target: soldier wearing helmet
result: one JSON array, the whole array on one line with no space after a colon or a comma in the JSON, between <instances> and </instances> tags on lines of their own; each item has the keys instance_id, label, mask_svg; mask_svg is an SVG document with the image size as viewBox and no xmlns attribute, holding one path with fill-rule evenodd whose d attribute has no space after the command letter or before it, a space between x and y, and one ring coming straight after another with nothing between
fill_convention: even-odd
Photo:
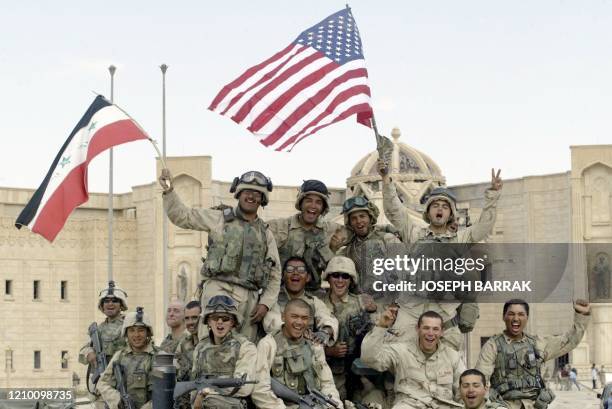
<instances>
[{"instance_id":1,"label":"soldier wearing helmet","mask_svg":"<svg viewBox=\"0 0 612 409\"><path fill-rule=\"evenodd\" d=\"M496 208L503 184L500 174L501 170L491 170L491 187L485 191L484 205L478 221L471 226L461 230L456 230L456 197L449 189L442 187L434 188L426 198L424 205L423 218L429 225L424 228L414 225L408 212L398 197L397 191L384 161L378 161L378 170L383 182L383 199L385 215L399 231L404 243L412 245L412 257L420 257L425 247L432 248L431 244L423 247L424 243L474 243L484 240L493 228L496 217ZM420 314L428 310L432 310L443 316L445 332L442 341L457 350L461 350L464 338L463 334L472 330L479 316L479 309L476 303L439 302L423 298L423 302L412 300L402 305L394 324L400 337L410 337L415 334L412 330ZM423 278L425 274L415 274L416 277ZM437 252L442 247L435 246Z\"/></svg>"},{"instance_id":2,"label":"soldier wearing helmet","mask_svg":"<svg viewBox=\"0 0 612 409\"><path fill-rule=\"evenodd\" d=\"M152 382L151 373L154 355L160 350L154 346L153 339L153 329L150 319L144 312L143 307L137 307L136 312L128 313L124 320L121 332L122 336L127 340L127 345L115 353L98 383L98 388L109 409L118 409L121 399L113 369L115 363L119 364L122 368L126 390L133 402L136 409L152 409Z\"/></svg>"},{"instance_id":3,"label":"soldier wearing helmet","mask_svg":"<svg viewBox=\"0 0 612 409\"><path fill-rule=\"evenodd\" d=\"M301 186L296 197L295 207L299 212L287 218L274 219L269 221L270 228L277 242L281 264L283 266L290 257L299 257L305 260L312 274L312 278L308 284L307 290L319 290L321 282L320 276L329 261L333 256L337 248L330 248L330 240L333 234L343 226L333 222L324 220L324 216L330 211L329 198L330 194L325 184L318 180L305 180Z\"/></svg>"},{"instance_id":4,"label":"soldier wearing helmet","mask_svg":"<svg viewBox=\"0 0 612 409\"><path fill-rule=\"evenodd\" d=\"M194 380L203 377L228 377L239 378L245 375L247 380L255 380L255 364L257 353L255 345L235 330L239 325L242 317L238 312L236 302L230 297L223 295L216 295L209 300L202 314L202 320L210 333L196 345L193 355L193 365L190 378ZM207 387L198 393L194 402L194 409L207 408L241 408L246 407L245 398L252 394L253 384L246 384L237 390L227 389L221 389L212 393Z\"/></svg>"},{"instance_id":5,"label":"soldier wearing helmet","mask_svg":"<svg viewBox=\"0 0 612 409\"><path fill-rule=\"evenodd\" d=\"M170 220L178 227L209 232L209 240L208 253L201 271L203 279L201 298L201 304L206 305L209 299L218 294L232 296L236 302L240 317L239 332L254 342L257 334L257 326L276 301L280 285L280 264L276 242L272 233L266 224L257 215L258 207L267 205L272 187L272 181L258 171L250 171L234 179L230 191L238 201L238 207L223 210L194 208L187 208L174 190L170 173L167 169L163 169L159 180L163 190L163 198L165 210ZM199 336L204 337L209 334L201 321Z\"/></svg>"},{"instance_id":6,"label":"soldier wearing helmet","mask_svg":"<svg viewBox=\"0 0 612 409\"><path fill-rule=\"evenodd\" d=\"M415 243L420 241L462 243L469 243L478 242L486 238L494 226L496 215L496 207L503 184L500 174L501 170L496 173L493 168L491 172L491 187L485 191L485 203L478 221L468 228L454 232L452 226L457 216L455 195L448 189L443 187L434 188L426 198L423 215L423 219L430 225L425 230L413 224L407 210L398 197L396 188L387 170L387 165L382 161L378 161L378 169L383 181L383 199L385 214L392 224L399 229L404 243Z\"/></svg>"},{"instance_id":7,"label":"soldier wearing helmet","mask_svg":"<svg viewBox=\"0 0 612 409\"><path fill-rule=\"evenodd\" d=\"M106 316L105 320L98 324L98 330L102 344L102 348L106 357L106 361L109 362L114 354L126 345L125 340L121 333L124 320L124 316L122 312L128 309L126 292L120 288L116 287L114 281L110 281L107 288L101 291L98 298L98 309ZM96 356L91 341L81 348L79 355L79 362L85 365L90 365L90 369L96 366ZM95 390L91 390L92 395L90 399L94 402L95 409L104 409L104 404L100 399L99 394ZM90 388L89 379L88 381L88 389Z\"/></svg>"},{"instance_id":8,"label":"soldier wearing helmet","mask_svg":"<svg viewBox=\"0 0 612 409\"><path fill-rule=\"evenodd\" d=\"M312 273L304 259L296 256L293 256L286 261L283 267L283 285L281 288L277 302L269 313L264 319L263 326L266 333L273 333L281 329L282 323L282 313L289 301L295 299L301 299L307 303L310 307L312 312L312 320L309 324L309 337L317 343L324 345L333 345L338 333L338 322L326 305L317 297L306 290L306 286L312 279Z\"/></svg>"},{"instance_id":9,"label":"soldier wearing helmet","mask_svg":"<svg viewBox=\"0 0 612 409\"><path fill-rule=\"evenodd\" d=\"M388 246L401 243L398 237L394 234L389 232L393 226L378 226L377 221L379 214L379 208L364 196L356 196L345 200L342 210L345 226L354 234L349 242L337 253L350 258L355 264L358 278L354 283L358 290L379 299L380 294L372 289L372 285L375 277L369 269L373 259L388 257Z\"/></svg>"},{"instance_id":10,"label":"soldier wearing helmet","mask_svg":"<svg viewBox=\"0 0 612 409\"><path fill-rule=\"evenodd\" d=\"M329 262L326 270L321 277L330 284L324 299L325 304L339 321L339 335L334 345L325 348L326 358L334 377L334 381L342 400L350 400L357 399L356 392L360 391L363 387L360 377L353 374L350 369L354 360L359 357L361 342L373 324L369 315L367 306L363 303L361 298L350 291L359 281L355 265L350 258L342 256L335 256Z\"/></svg>"}]
</instances>

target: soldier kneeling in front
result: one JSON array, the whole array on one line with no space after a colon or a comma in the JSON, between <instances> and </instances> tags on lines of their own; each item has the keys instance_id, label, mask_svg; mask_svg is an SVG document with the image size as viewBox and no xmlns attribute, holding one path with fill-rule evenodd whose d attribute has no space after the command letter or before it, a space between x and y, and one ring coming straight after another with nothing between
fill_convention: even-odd
<instances>
[{"instance_id":1,"label":"soldier kneeling in front","mask_svg":"<svg viewBox=\"0 0 612 409\"><path fill-rule=\"evenodd\" d=\"M192 380L202 381L201 384L206 384L206 379L212 380L218 378L242 378L246 381L253 381L255 370L254 366L257 356L256 346L235 329L240 326L240 320L241 316L238 312L237 303L230 297L223 295L218 295L210 298L204 310L202 321L206 324L209 330L208 336L199 341L195 348L193 357L194 361L191 376ZM197 391L193 405L193 409L241 409L247 407L246 399L252 392L254 384L248 383L241 386L223 388L205 387Z\"/></svg>"},{"instance_id":2,"label":"soldier kneeling in front","mask_svg":"<svg viewBox=\"0 0 612 409\"><path fill-rule=\"evenodd\" d=\"M306 302L300 299L289 300L283 312L283 324L281 330L266 336L258 343L256 368L259 383L255 386L252 396L252 400L259 409L270 409L297 408L301 399L318 400L323 407L325 400L332 402L339 408L343 407L322 347L305 338L304 335L311 319L311 308Z\"/></svg>"},{"instance_id":3,"label":"soldier kneeling in front","mask_svg":"<svg viewBox=\"0 0 612 409\"><path fill-rule=\"evenodd\" d=\"M122 336L127 338L127 345L115 353L99 381L97 387L109 409L127 408L142 409L152 409L152 380L150 376L154 357L158 350L152 342L153 332L150 320L144 313L142 307L137 307L136 312L130 313L125 317L122 329Z\"/></svg>"}]
</instances>

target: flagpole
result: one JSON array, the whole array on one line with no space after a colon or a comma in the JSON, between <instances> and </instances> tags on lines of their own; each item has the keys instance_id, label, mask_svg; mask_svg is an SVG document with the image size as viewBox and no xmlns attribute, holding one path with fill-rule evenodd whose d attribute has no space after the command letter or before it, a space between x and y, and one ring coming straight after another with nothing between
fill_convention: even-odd
<instances>
[{"instance_id":1,"label":"flagpole","mask_svg":"<svg viewBox=\"0 0 612 409\"><path fill-rule=\"evenodd\" d=\"M375 136L379 135L375 119L374 115L372 112L371 122L372 128L375 134Z\"/></svg>"},{"instance_id":2,"label":"flagpole","mask_svg":"<svg viewBox=\"0 0 612 409\"><path fill-rule=\"evenodd\" d=\"M163 275L163 307L164 315L167 310L169 294L170 282L169 284L170 277L168 269L168 220L164 211L162 214L162 226L163 248L162 253ZM168 66L163 63L160 67L162 74L162 162L165 168L166 150L166 88L165 77Z\"/></svg>"},{"instance_id":3,"label":"flagpole","mask_svg":"<svg viewBox=\"0 0 612 409\"><path fill-rule=\"evenodd\" d=\"M108 280L109 282L113 280L113 147L109 151L109 182L108 205ZM111 103L114 102L114 75L116 71L116 67L111 64L108 68L110 75L110 99Z\"/></svg>"}]
</instances>

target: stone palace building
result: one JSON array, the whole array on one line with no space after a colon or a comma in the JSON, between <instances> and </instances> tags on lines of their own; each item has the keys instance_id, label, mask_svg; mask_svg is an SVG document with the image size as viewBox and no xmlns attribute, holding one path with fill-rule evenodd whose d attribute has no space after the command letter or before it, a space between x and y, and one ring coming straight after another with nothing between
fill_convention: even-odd
<instances>
[{"instance_id":1,"label":"stone palace building","mask_svg":"<svg viewBox=\"0 0 612 409\"><path fill-rule=\"evenodd\" d=\"M90 200L71 215L64 228L52 244L25 229L17 230L13 222L33 193L31 189L0 188L0 387L72 386L84 389L86 367L78 363L78 349L88 341L87 326L104 318L95 306L99 291L107 286L108 233L107 228L107 194L91 194ZM505 181L495 227L488 241L495 243L590 243L589 247L572 260L567 274L573 274L571 298L590 296L604 302L610 294L610 272L593 277L593 266L598 260L609 266L612 237L612 145L570 147L571 169L563 173L523 177ZM156 342L160 342L164 333L164 293L162 259L162 225L163 215L161 191L156 180L148 184L134 187L131 192L114 196L114 221L113 244L114 278L119 286L127 291L130 310L140 305L153 316ZM421 211L420 198L433 187L445 183L443 172L429 156L401 142L398 129L392 131L395 146L392 161L392 175L404 203L419 221ZM231 182L211 179L214 159L208 156L167 158L168 165L175 177L175 187L185 204L202 207L236 203L229 191ZM206 233L179 229L169 223L168 258L171 280L170 297L189 300L199 281L199 272L207 241ZM582 343L560 362L568 360L586 377L591 363L612 367L612 304L600 302L593 305L592 320ZM346 188L331 188L331 213L326 217L341 220L340 209L345 198L362 193L382 207L381 183L375 167L377 156L375 151L360 160L349 173ZM572 326L572 308L570 304L533 304L527 332L545 335L562 333ZM503 329L500 304L481 304L481 316L474 331L467 336L466 357L469 366L475 364L481 346L487 338ZM451 187L458 197L458 209L473 221L478 219L488 181ZM264 220L293 214L297 186L274 186L269 205L259 214ZM589 290L588 279L599 284ZM379 223L387 222L382 215Z\"/></svg>"}]
</instances>

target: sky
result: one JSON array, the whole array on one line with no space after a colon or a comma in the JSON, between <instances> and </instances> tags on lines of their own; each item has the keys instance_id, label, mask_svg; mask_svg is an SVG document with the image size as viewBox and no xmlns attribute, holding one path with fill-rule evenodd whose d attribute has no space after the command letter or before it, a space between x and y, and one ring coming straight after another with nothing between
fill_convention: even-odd
<instances>
[{"instance_id":1,"label":"sky","mask_svg":"<svg viewBox=\"0 0 612 409\"><path fill-rule=\"evenodd\" d=\"M250 169L262 170L278 185L299 185L303 179L320 179L333 187L343 187L356 161L375 149L374 133L351 118L326 128L301 143L290 153L274 152L264 147L246 130L228 119L206 109L219 90L247 69L287 46L299 33L345 6L345 2L316 0L308 2L276 1L175 2L110 0L103 2L64 1L56 2L30 1L4 3L0 15L0 180L0 187L37 188L59 149L94 97L92 91L110 96L109 64L115 65L115 102L133 116L154 139L162 140L161 64L167 64L167 155L172 156L212 155L212 179L228 181ZM380 132L389 135L393 127L401 128L401 140L435 159L450 185L488 181L491 167L502 168L502 177L509 178L569 171L571 145L612 144L612 0L469 1L358 1L350 2L362 39L374 110ZM119 193L155 180L155 151L149 142L137 141L114 149L114 190ZM89 167L89 187L92 192L108 192L108 154L96 157Z\"/></svg>"}]
</instances>

